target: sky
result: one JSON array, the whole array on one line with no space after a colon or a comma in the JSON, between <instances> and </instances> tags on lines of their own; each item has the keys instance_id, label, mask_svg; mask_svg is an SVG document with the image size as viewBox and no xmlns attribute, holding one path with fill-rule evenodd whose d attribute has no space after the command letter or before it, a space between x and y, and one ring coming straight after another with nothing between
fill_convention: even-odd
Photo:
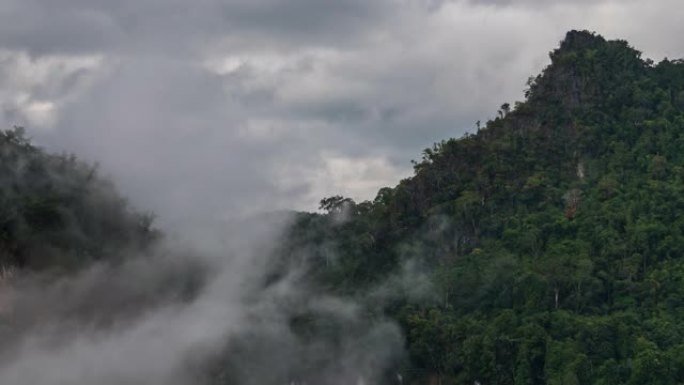
<instances>
[{"instance_id":1,"label":"sky","mask_svg":"<svg viewBox=\"0 0 684 385\"><path fill-rule=\"evenodd\" d=\"M473 131L476 121L492 118L501 104L521 100L526 81L549 64L548 54L570 29L589 29L611 39L625 39L653 60L684 57L684 7L679 0L619 1L597 0L452 0L193 0L0 0L0 120L3 126L23 125L34 142L53 152L73 152L86 161L97 162L102 173L112 177L134 206L156 212L162 225L208 219L220 220L280 209L315 210L321 197L339 194L359 200L373 199L378 188L394 185L412 174L411 159L418 159L422 149L438 141Z\"/></svg>"}]
</instances>

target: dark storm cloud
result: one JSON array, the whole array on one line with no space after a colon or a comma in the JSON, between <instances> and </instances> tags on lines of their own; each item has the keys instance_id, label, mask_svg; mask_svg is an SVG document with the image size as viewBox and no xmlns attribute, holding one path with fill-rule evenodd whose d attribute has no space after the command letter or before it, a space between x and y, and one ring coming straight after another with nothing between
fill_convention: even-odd
<instances>
[{"instance_id":1,"label":"dark storm cloud","mask_svg":"<svg viewBox=\"0 0 684 385\"><path fill-rule=\"evenodd\" d=\"M97 1L67 0L58 2L47 0L6 0L0 7L0 46L25 50L35 54L58 53L84 53L141 50L176 52L196 49L230 35L297 45L306 42L318 44L352 40L387 14L387 0L371 2L357 0L335 1L296 0L292 1L272 0L244 1L197 0L190 3L176 0L149 0Z\"/></svg>"},{"instance_id":2,"label":"dark storm cloud","mask_svg":"<svg viewBox=\"0 0 684 385\"><path fill-rule=\"evenodd\" d=\"M540 6L551 6L559 4L567 4L575 6L590 4L607 3L616 0L468 0L469 3L477 5L509 6L527 6L531 5ZM624 2L631 1L628 0Z\"/></svg>"}]
</instances>

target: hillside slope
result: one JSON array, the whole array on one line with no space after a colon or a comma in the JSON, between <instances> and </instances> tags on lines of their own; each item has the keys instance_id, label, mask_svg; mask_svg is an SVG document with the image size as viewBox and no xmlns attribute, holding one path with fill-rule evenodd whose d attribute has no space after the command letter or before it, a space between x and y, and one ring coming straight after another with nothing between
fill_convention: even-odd
<instances>
[{"instance_id":1,"label":"hillside slope","mask_svg":"<svg viewBox=\"0 0 684 385\"><path fill-rule=\"evenodd\" d=\"M21 128L0 132L0 268L7 270L19 268L36 271L48 269L67 270L84 266L93 261L120 257L124 251L139 250L152 242L159 234L152 227L152 218L148 215L131 210L109 181L97 175L96 168L69 155L52 155L31 144Z\"/></svg>"},{"instance_id":2,"label":"hillside slope","mask_svg":"<svg viewBox=\"0 0 684 385\"><path fill-rule=\"evenodd\" d=\"M497 118L460 139L448 139L424 151L422 160L415 163L415 174L395 187L381 189L373 202L356 203L338 196L321 201L328 214L302 214L285 249L292 259L306 254L314 281L331 292L359 295L410 262L431 274L438 294L433 301L411 302L406 294L383 309L403 325L409 355L403 370L411 383L474 384L671 384L684 382L684 303L684 62L667 60L654 64L623 41L610 41L587 31L571 31L550 55L551 63L538 77L530 79L525 102L501 106Z\"/></svg>"}]
</instances>

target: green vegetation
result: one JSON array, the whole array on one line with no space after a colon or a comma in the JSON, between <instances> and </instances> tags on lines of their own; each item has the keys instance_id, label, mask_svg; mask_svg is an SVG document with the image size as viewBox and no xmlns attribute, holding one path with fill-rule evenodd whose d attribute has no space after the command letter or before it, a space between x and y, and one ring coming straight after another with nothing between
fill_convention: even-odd
<instances>
[{"instance_id":1,"label":"green vegetation","mask_svg":"<svg viewBox=\"0 0 684 385\"><path fill-rule=\"evenodd\" d=\"M33 270L73 270L96 260L120 258L124 251L141 250L150 245L160 234L152 227L152 216L131 211L110 182L98 176L95 167L77 160L74 156L48 154L31 144L25 136L22 127L0 132L0 268L19 268Z\"/></svg>"},{"instance_id":2,"label":"green vegetation","mask_svg":"<svg viewBox=\"0 0 684 385\"><path fill-rule=\"evenodd\" d=\"M292 259L305 254L311 266L311 278L328 291L357 297L397 272L409 260L429 271L438 295L433 300L412 301L403 292L382 311L402 324L409 356L402 369L411 383L472 384L667 384L684 383L684 242L684 62L665 60L655 65L623 41L608 41L587 31L572 31L550 55L552 63L538 77L530 79L525 102L502 106L496 119L477 129L477 133L439 143L425 150L421 161L415 163L415 175L393 188L382 188L373 202L356 203L338 196L320 202L327 214L301 214L286 249Z\"/></svg>"}]
</instances>

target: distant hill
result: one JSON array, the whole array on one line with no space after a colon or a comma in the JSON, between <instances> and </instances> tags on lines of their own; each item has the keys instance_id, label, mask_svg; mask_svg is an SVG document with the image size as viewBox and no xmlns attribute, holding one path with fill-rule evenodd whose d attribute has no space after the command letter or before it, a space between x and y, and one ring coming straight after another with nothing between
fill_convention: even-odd
<instances>
[{"instance_id":1,"label":"distant hill","mask_svg":"<svg viewBox=\"0 0 684 385\"><path fill-rule=\"evenodd\" d=\"M79 161L72 155L57 155L49 154L29 142L21 128L0 132L0 267L5 269L52 270L69 270L78 268L97 260L120 258L125 251L142 250L160 235L152 226L152 216L131 210L109 181L98 176L95 166Z\"/></svg>"},{"instance_id":2,"label":"distant hill","mask_svg":"<svg viewBox=\"0 0 684 385\"><path fill-rule=\"evenodd\" d=\"M357 203L342 197L330 197L321 202L326 214L301 214L284 252L292 259L306 255L313 281L332 292L358 296L410 262L433 276L437 298L415 303L403 292L383 310L402 324L409 356L401 369L408 384L672 384L684 382L684 221L684 61L665 60L657 64L645 59L624 40L608 41L594 33L572 30L550 55L551 63L539 76L530 78L524 102L502 105L495 119L474 128L475 133L437 143L424 151L413 176L392 188L382 188L373 201Z\"/></svg>"}]
</instances>

